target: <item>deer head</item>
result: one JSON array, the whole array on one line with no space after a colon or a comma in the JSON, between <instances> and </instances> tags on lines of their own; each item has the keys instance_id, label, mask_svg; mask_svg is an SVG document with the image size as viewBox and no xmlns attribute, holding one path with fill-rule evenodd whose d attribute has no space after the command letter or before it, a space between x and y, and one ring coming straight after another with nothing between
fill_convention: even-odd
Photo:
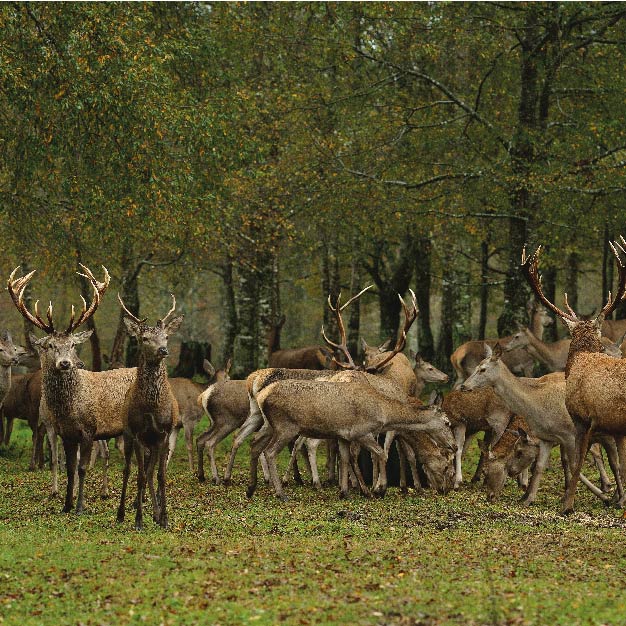
<instances>
[{"instance_id":1,"label":"deer head","mask_svg":"<svg viewBox=\"0 0 626 626\"><path fill-rule=\"evenodd\" d=\"M33 334L29 334L31 342L41 359L42 367L52 367L61 372L67 372L84 367L75 350L75 346L84 342L91 336L92 331L75 332L78 328L94 315L109 284L110 278L107 270L103 265L104 277L103 282L99 282L87 267L81 264L84 273L77 272L81 276L87 278L94 291L93 299L89 307L81 295L83 303L82 310L77 318L73 304L69 324L65 330L59 331L55 328L52 303L50 302L46 312L46 322L41 316L38 309L38 300L34 306L34 314L29 311L24 302L24 292L35 273L35 270L23 277L15 278L15 274L19 268L14 269L9 278L7 288L14 304L20 313L31 323L45 332L46 336L40 339Z\"/></svg>"},{"instance_id":2,"label":"deer head","mask_svg":"<svg viewBox=\"0 0 626 626\"><path fill-rule=\"evenodd\" d=\"M209 379L208 383L213 384L218 382L222 382L230 380L230 376L229 374L232 363L232 360L229 358L223 369L217 369L206 359L203 360L203 368Z\"/></svg>"},{"instance_id":3,"label":"deer head","mask_svg":"<svg viewBox=\"0 0 626 626\"><path fill-rule=\"evenodd\" d=\"M619 255L618 249L626 254L625 250L619 242L615 241L610 246L616 260L619 274L617 291L614 297L609 291L607 302L597 316L591 320L586 320L579 318L569 305L566 292L563 296L567 312L563 311L547 299L542 290L541 279L538 268L541 246L531 255L527 255L525 246L522 252L521 269L526 279L540 302L559 317L568 328L573 340L581 350L593 352L603 352L603 345L600 340L602 323L615 309L626 293L626 269ZM621 236L621 243L626 245L626 240Z\"/></svg>"},{"instance_id":4,"label":"deer head","mask_svg":"<svg viewBox=\"0 0 626 626\"><path fill-rule=\"evenodd\" d=\"M176 332L184 319L184 315L180 315L167 322L168 318L174 313L176 305L176 298L172 293L172 306L164 318L157 320L155 327L146 324L147 318L140 319L129 311L118 293L118 299L124 312L124 321L128 334L137 339L140 352L147 363L159 363L169 354L167 343L169 335Z\"/></svg>"},{"instance_id":5,"label":"deer head","mask_svg":"<svg viewBox=\"0 0 626 626\"><path fill-rule=\"evenodd\" d=\"M477 388L485 387L494 385L496 380L499 378L502 365L500 359L503 353L502 348L498 342L493 349L487 344L485 344L485 359L479 363L472 374L464 381L460 387L460 391L470 391Z\"/></svg>"},{"instance_id":6,"label":"deer head","mask_svg":"<svg viewBox=\"0 0 626 626\"><path fill-rule=\"evenodd\" d=\"M447 383L449 379L448 375L439 370L430 363L422 359L420 354L416 354L412 351L409 352L413 361L414 359L414 365L413 369L415 376L425 382Z\"/></svg>"},{"instance_id":7,"label":"deer head","mask_svg":"<svg viewBox=\"0 0 626 626\"><path fill-rule=\"evenodd\" d=\"M0 336L0 366L5 367L9 367L12 365L17 365L21 357L29 353L23 347L14 345L10 334L6 329Z\"/></svg>"}]
</instances>

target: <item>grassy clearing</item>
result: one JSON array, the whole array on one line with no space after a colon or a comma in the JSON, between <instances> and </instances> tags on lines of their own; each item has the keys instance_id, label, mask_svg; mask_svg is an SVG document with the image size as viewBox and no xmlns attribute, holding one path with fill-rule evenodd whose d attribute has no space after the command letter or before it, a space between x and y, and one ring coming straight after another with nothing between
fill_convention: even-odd
<instances>
[{"instance_id":1,"label":"grassy clearing","mask_svg":"<svg viewBox=\"0 0 626 626\"><path fill-rule=\"evenodd\" d=\"M383 500L367 501L357 496L346 502L338 499L335 487L316 494L310 487L289 487L291 502L279 504L263 485L252 501L245 499L244 455L240 460L233 488L200 485L188 472L181 437L179 449L169 473L171 531L161 532L148 516L144 533L132 531L133 514L121 528L114 520L121 479L121 457L114 451L111 474L113 495L108 501L97 498L102 473L98 466L88 477L88 512L81 517L60 514L61 499L48 499L48 472L28 473L29 430L19 427L9 450L0 454L0 622L4 624L297 624L396 624L400 625L473 624L624 624L626 605L623 592L626 581L625 522L617 511L606 509L581 490L577 503L578 513L566 520L558 516L559 462L552 462L536 506L526 510L517 503L518 493L511 482L500 504L488 505L479 489L469 487L445 497L411 495L404 497L393 488ZM221 446L221 465L227 447Z\"/></svg>"}]
</instances>

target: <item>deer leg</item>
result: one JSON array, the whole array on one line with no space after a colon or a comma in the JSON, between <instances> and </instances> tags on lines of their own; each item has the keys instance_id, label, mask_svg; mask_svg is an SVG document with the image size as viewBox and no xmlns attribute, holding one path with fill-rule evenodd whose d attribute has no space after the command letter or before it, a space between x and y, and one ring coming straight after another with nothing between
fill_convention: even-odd
<instances>
[{"instance_id":1,"label":"deer leg","mask_svg":"<svg viewBox=\"0 0 626 626\"><path fill-rule=\"evenodd\" d=\"M312 483L315 489L320 490L322 488L319 476L317 462L317 449L321 441L320 439L309 440L306 447L309 463L311 471Z\"/></svg>"},{"instance_id":2,"label":"deer leg","mask_svg":"<svg viewBox=\"0 0 626 626\"><path fill-rule=\"evenodd\" d=\"M459 489L463 479L462 472L462 459L466 438L466 424L460 423L454 427L453 432L457 448L455 455L455 469L454 488L455 490Z\"/></svg>"},{"instance_id":3,"label":"deer leg","mask_svg":"<svg viewBox=\"0 0 626 626\"><path fill-rule=\"evenodd\" d=\"M155 523L158 523L160 519L161 511L160 501L155 489L154 482L154 474L159 458L159 450L160 446L158 444L150 446L150 454L147 461L146 469L147 483L151 498L153 512L152 516Z\"/></svg>"},{"instance_id":4,"label":"deer leg","mask_svg":"<svg viewBox=\"0 0 626 626\"><path fill-rule=\"evenodd\" d=\"M169 447L169 440L167 437L161 445L159 452L158 483L159 489L160 511L160 516L158 522L162 528L167 529L168 527L168 519L166 501L166 480L167 458L167 454Z\"/></svg>"},{"instance_id":5,"label":"deer leg","mask_svg":"<svg viewBox=\"0 0 626 626\"><path fill-rule=\"evenodd\" d=\"M590 452L600 476L601 489L604 493L608 493L611 489L611 483L604 464L600 445L598 443L594 443L590 448ZM615 452L617 456L617 450L615 447Z\"/></svg>"},{"instance_id":6,"label":"deer leg","mask_svg":"<svg viewBox=\"0 0 626 626\"><path fill-rule=\"evenodd\" d=\"M50 447L51 473L52 482L51 489L51 497L57 496L58 492L58 441L55 429L52 424L44 424Z\"/></svg>"},{"instance_id":7,"label":"deer leg","mask_svg":"<svg viewBox=\"0 0 626 626\"><path fill-rule=\"evenodd\" d=\"M44 424L37 424L36 427L37 434L36 439L36 452L35 450L36 467L39 469L43 469L44 465L44 447L45 435L46 433Z\"/></svg>"},{"instance_id":8,"label":"deer leg","mask_svg":"<svg viewBox=\"0 0 626 626\"><path fill-rule=\"evenodd\" d=\"M195 424L191 420L183 424L185 443L187 451L189 467L192 474L194 470L193 443L193 436Z\"/></svg>"},{"instance_id":9,"label":"deer leg","mask_svg":"<svg viewBox=\"0 0 626 626\"><path fill-rule=\"evenodd\" d=\"M216 427L215 423L211 418L211 424L208 430L201 434L197 439L196 444L198 460L198 466L197 477L200 482L204 482L206 480L204 472L204 451L206 442L210 439Z\"/></svg>"},{"instance_id":10,"label":"deer leg","mask_svg":"<svg viewBox=\"0 0 626 626\"><path fill-rule=\"evenodd\" d=\"M230 484L235 459L238 449L248 436L255 432L263 422L262 416L259 411L250 414L239 430L233 441L227 467L224 473L223 484ZM201 462L199 458L197 462Z\"/></svg>"},{"instance_id":11,"label":"deer leg","mask_svg":"<svg viewBox=\"0 0 626 626\"><path fill-rule=\"evenodd\" d=\"M345 441L341 439L338 442L338 446L340 465L339 479L340 487L340 498L343 499L347 498L349 494L349 478L350 456L350 445Z\"/></svg>"},{"instance_id":12,"label":"deer leg","mask_svg":"<svg viewBox=\"0 0 626 626\"><path fill-rule=\"evenodd\" d=\"M529 470L530 469L526 468L517 476L517 480L519 488L526 492L529 484Z\"/></svg>"},{"instance_id":13,"label":"deer leg","mask_svg":"<svg viewBox=\"0 0 626 626\"><path fill-rule=\"evenodd\" d=\"M573 507L577 484L580 477L581 471L593 431L593 424L587 427L586 426L577 424L576 451L576 462L573 467L573 471L563 500L562 509L562 514L568 514L573 512Z\"/></svg>"},{"instance_id":14,"label":"deer leg","mask_svg":"<svg viewBox=\"0 0 626 626\"><path fill-rule=\"evenodd\" d=\"M32 430L32 449L30 461L29 466L29 471L34 471L37 466L37 454L39 449L39 445L38 441L39 437L39 429L37 423Z\"/></svg>"},{"instance_id":15,"label":"deer leg","mask_svg":"<svg viewBox=\"0 0 626 626\"><path fill-rule=\"evenodd\" d=\"M214 484L219 485L221 481L219 475L215 459L215 447L237 427L230 422L224 422L220 424L216 424L215 428L211 431L211 435L206 441L204 445L208 455Z\"/></svg>"},{"instance_id":16,"label":"deer leg","mask_svg":"<svg viewBox=\"0 0 626 626\"><path fill-rule=\"evenodd\" d=\"M9 445L13 427L14 422L14 418L6 417L4 432L4 445L7 446Z\"/></svg>"},{"instance_id":17,"label":"deer leg","mask_svg":"<svg viewBox=\"0 0 626 626\"><path fill-rule=\"evenodd\" d=\"M76 471L78 445L75 441L63 440L63 445L65 453L66 470L67 478L67 484L65 502L62 512L67 513L71 512L73 506L75 473Z\"/></svg>"},{"instance_id":18,"label":"deer leg","mask_svg":"<svg viewBox=\"0 0 626 626\"><path fill-rule=\"evenodd\" d=\"M327 451L327 484L335 484L337 481L336 470L337 472L337 460L338 444L336 439L326 439Z\"/></svg>"},{"instance_id":19,"label":"deer leg","mask_svg":"<svg viewBox=\"0 0 626 626\"><path fill-rule=\"evenodd\" d=\"M479 461L474 474L471 480L472 484L480 481L487 456L488 453L483 450L480 451ZM493 431L486 431L483 440L486 447L490 446L494 439L494 435Z\"/></svg>"},{"instance_id":20,"label":"deer leg","mask_svg":"<svg viewBox=\"0 0 626 626\"><path fill-rule=\"evenodd\" d=\"M368 449L376 457L376 461L380 466L380 471L378 480L373 490L374 495L381 497L384 497L387 487L386 463L387 459L384 450L378 443L375 438L371 433L357 439L357 442Z\"/></svg>"},{"instance_id":21,"label":"deer leg","mask_svg":"<svg viewBox=\"0 0 626 626\"><path fill-rule=\"evenodd\" d=\"M415 451L410 443L405 440L401 441L404 453L404 454L409 464L415 489L418 490L422 489L422 485L417 468L417 461Z\"/></svg>"},{"instance_id":22,"label":"deer leg","mask_svg":"<svg viewBox=\"0 0 626 626\"><path fill-rule=\"evenodd\" d=\"M292 466L293 470L293 475L295 484L300 485L304 484L299 468L298 464L297 455ZM291 453L293 446L293 442L289 442L289 449Z\"/></svg>"},{"instance_id":23,"label":"deer leg","mask_svg":"<svg viewBox=\"0 0 626 626\"><path fill-rule=\"evenodd\" d=\"M610 467L615 479L617 497L617 502L620 502L624 497L623 483L620 470L620 464L618 450L614 437L606 437L603 443L607 454L607 458ZM581 474L581 481L583 478ZM599 462L603 465L601 461Z\"/></svg>"},{"instance_id":24,"label":"deer leg","mask_svg":"<svg viewBox=\"0 0 626 626\"><path fill-rule=\"evenodd\" d=\"M124 434L124 459L125 461L123 473L123 480L122 487L117 515L117 523L123 523L125 516L125 505L128 483L132 461L133 447L133 437L129 434Z\"/></svg>"},{"instance_id":25,"label":"deer leg","mask_svg":"<svg viewBox=\"0 0 626 626\"><path fill-rule=\"evenodd\" d=\"M548 462L553 443L541 440L539 446L539 451L532 476L528 487L524 496L521 501L525 505L530 505L535 501L538 488L543 472L548 463Z\"/></svg>"},{"instance_id":26,"label":"deer leg","mask_svg":"<svg viewBox=\"0 0 626 626\"><path fill-rule=\"evenodd\" d=\"M248 498L252 497L256 489L258 480L258 461L261 454L272 437L272 429L268 426L264 426L256 435L250 449L250 482L246 494Z\"/></svg>"},{"instance_id":27,"label":"deer leg","mask_svg":"<svg viewBox=\"0 0 626 626\"><path fill-rule=\"evenodd\" d=\"M176 448L177 441L178 435L180 428L173 427L169 435L168 440L168 446L166 463L169 464ZM193 463L191 466L191 470L193 473Z\"/></svg>"},{"instance_id":28,"label":"deer leg","mask_svg":"<svg viewBox=\"0 0 626 626\"><path fill-rule=\"evenodd\" d=\"M276 457L285 446L298 434L297 430L286 427L283 431L274 429L271 439L264 452L268 463L270 473L270 477L274 487L276 497L283 501L288 499L283 490L282 483L278 474L276 462Z\"/></svg>"},{"instance_id":29,"label":"deer leg","mask_svg":"<svg viewBox=\"0 0 626 626\"><path fill-rule=\"evenodd\" d=\"M402 493L407 493L408 491L407 485L406 466L406 457L403 450L402 445L399 439L396 439L395 442L398 455L399 459L399 488Z\"/></svg>"},{"instance_id":30,"label":"deer leg","mask_svg":"<svg viewBox=\"0 0 626 626\"><path fill-rule=\"evenodd\" d=\"M137 478L137 490L135 524L135 529L141 531L143 527L143 502L146 483L145 458L143 447L139 442L135 440L134 447L138 467Z\"/></svg>"},{"instance_id":31,"label":"deer leg","mask_svg":"<svg viewBox=\"0 0 626 626\"><path fill-rule=\"evenodd\" d=\"M259 459L261 467L264 477L264 483L269 484L271 479L270 476L268 463L264 452L260 455Z\"/></svg>"},{"instance_id":32,"label":"deer leg","mask_svg":"<svg viewBox=\"0 0 626 626\"><path fill-rule=\"evenodd\" d=\"M300 450L305 442L305 438L302 436L298 436L293 446L291 451L290 460L287 468L283 476L283 482L288 482L290 473L291 473L297 455Z\"/></svg>"},{"instance_id":33,"label":"deer leg","mask_svg":"<svg viewBox=\"0 0 626 626\"><path fill-rule=\"evenodd\" d=\"M103 459L103 478L101 492L100 494L101 498L105 499L109 497L108 480L108 472L110 460L110 453L108 443L107 441L99 441L98 444L101 451L101 455Z\"/></svg>"},{"instance_id":34,"label":"deer leg","mask_svg":"<svg viewBox=\"0 0 626 626\"><path fill-rule=\"evenodd\" d=\"M78 498L76 506L76 514L81 515L84 510L84 486L86 474L91 460L91 456L93 445L93 439L87 439L80 442L80 458L78 464L78 477L79 481Z\"/></svg>"}]
</instances>

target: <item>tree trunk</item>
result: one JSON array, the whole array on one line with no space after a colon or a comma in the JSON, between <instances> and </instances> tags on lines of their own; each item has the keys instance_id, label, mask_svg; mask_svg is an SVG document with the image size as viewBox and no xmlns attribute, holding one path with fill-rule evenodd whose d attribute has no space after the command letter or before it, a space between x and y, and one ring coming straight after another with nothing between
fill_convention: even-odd
<instances>
[{"instance_id":1,"label":"tree trunk","mask_svg":"<svg viewBox=\"0 0 626 626\"><path fill-rule=\"evenodd\" d=\"M327 239L325 237L321 244L322 280L323 310L323 323L326 334L330 339L335 341L339 339L337 323L334 316L327 306L327 299L330 294L332 304L334 305L341 290L339 268L339 262L336 247L336 241L332 238Z\"/></svg>"},{"instance_id":2,"label":"tree trunk","mask_svg":"<svg viewBox=\"0 0 626 626\"><path fill-rule=\"evenodd\" d=\"M450 374L451 370L450 356L454 350L453 341L453 324L454 326L453 314L455 306L454 303L456 296L456 286L453 281L454 278L449 263L444 262L443 269L440 330L436 356L437 364L438 368Z\"/></svg>"},{"instance_id":3,"label":"tree trunk","mask_svg":"<svg viewBox=\"0 0 626 626\"><path fill-rule=\"evenodd\" d=\"M233 265L232 260L229 256L222 266L222 270L220 274L222 279L222 308L223 314L220 319L222 320L222 336L221 359L221 365L225 364L227 361L233 357L235 341L238 333L238 320L233 275Z\"/></svg>"},{"instance_id":4,"label":"tree trunk","mask_svg":"<svg viewBox=\"0 0 626 626\"><path fill-rule=\"evenodd\" d=\"M431 326L430 299L432 254L432 246L429 236L417 236L415 240L415 261L414 265L415 279L415 291L419 312L417 321L418 337L418 350L423 359L430 361L434 358L434 341Z\"/></svg>"},{"instance_id":5,"label":"tree trunk","mask_svg":"<svg viewBox=\"0 0 626 626\"><path fill-rule=\"evenodd\" d=\"M398 297L398 293L388 286L379 290L380 331L380 341L391 340L393 346L397 338L399 327L399 318L401 309L401 305Z\"/></svg>"},{"instance_id":6,"label":"tree trunk","mask_svg":"<svg viewBox=\"0 0 626 626\"><path fill-rule=\"evenodd\" d=\"M102 360L100 340L93 316L86 321L86 328L93 331L90 337L90 344L92 355L92 371L98 372L102 370ZM93 298L93 292L88 281L84 276L80 276L80 282L81 294L85 301L90 303L90 299Z\"/></svg>"},{"instance_id":7,"label":"tree trunk","mask_svg":"<svg viewBox=\"0 0 626 626\"><path fill-rule=\"evenodd\" d=\"M481 242L481 272L480 301L480 311L478 331L478 339L481 340L485 339L488 309L489 285L488 286L489 276L488 262L489 258L489 242L487 238Z\"/></svg>"},{"instance_id":8,"label":"tree trunk","mask_svg":"<svg viewBox=\"0 0 626 626\"><path fill-rule=\"evenodd\" d=\"M195 374L205 375L203 364L204 359L211 360L211 346L208 342L192 341L185 341L181 344L179 360L177 365L172 372L172 377L178 377L193 378Z\"/></svg>"},{"instance_id":9,"label":"tree trunk","mask_svg":"<svg viewBox=\"0 0 626 626\"><path fill-rule=\"evenodd\" d=\"M234 360L238 367L237 375L243 377L257 369L258 357L257 351L258 343L258 337L259 275L255 270L246 266L241 266L238 271L239 281L239 298L238 315L240 332L235 341Z\"/></svg>"},{"instance_id":10,"label":"tree trunk","mask_svg":"<svg viewBox=\"0 0 626 626\"><path fill-rule=\"evenodd\" d=\"M357 358L359 351L360 319L360 299L357 299L350 307L347 332L348 334L348 348L353 358ZM363 287L361 284L362 276L361 259L356 247L353 245L352 252L351 277L350 284L350 297L359 292Z\"/></svg>"}]
</instances>

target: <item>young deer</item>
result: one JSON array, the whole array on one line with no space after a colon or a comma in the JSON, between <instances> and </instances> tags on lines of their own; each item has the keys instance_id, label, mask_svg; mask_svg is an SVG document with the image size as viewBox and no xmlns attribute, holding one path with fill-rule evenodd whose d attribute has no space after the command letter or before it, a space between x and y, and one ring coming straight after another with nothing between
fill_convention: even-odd
<instances>
[{"instance_id":1,"label":"young deer","mask_svg":"<svg viewBox=\"0 0 626 626\"><path fill-rule=\"evenodd\" d=\"M592 435L596 431L614 435L617 441L622 471L626 468L626 449L624 439L626 432L626 403L624 399L624 386L626 382L626 361L609 357L604 352L601 340L601 329L605 320L615 309L626 293L626 269L621 260L617 249L625 251L617 241L610 245L617 262L619 276L617 292L614 297L609 293L607 302L596 318L592 320L581 320L569 305L565 294L565 305L567 312L563 311L547 299L543 292L538 267L541 246L528 257L525 248L522 253L522 271L538 299L561 319L569 329L572 339L565 369L565 405L577 429L576 442L576 454L572 476L567 488L562 509L564 513L572 512L577 483ZM624 497L618 504L624 505ZM626 242L622 237L622 243L626 246Z\"/></svg>"},{"instance_id":2,"label":"young deer","mask_svg":"<svg viewBox=\"0 0 626 626\"><path fill-rule=\"evenodd\" d=\"M126 391L136 377L136 369L120 369L103 372L92 372L79 368L79 361L74 348L88 339L93 331L75 332L82 324L94 314L109 283L109 274L104 267L104 282L99 282L88 268L81 264L84 273L95 293L89 308L84 300L82 310L77 318L73 306L68 327L62 331L55 330L51 302L46 313L47 322L42 319L35 302L34 315L28 310L24 302L24 290L34 275L34 271L20 278L14 278L18 268L13 271L8 280L8 290L15 306L27 320L47 334L41 340L31 334L31 341L40 356L42 371L42 396L40 409L42 420L50 425L51 441L54 464L56 455L56 443L55 430L62 439L66 457L67 487L63 513L72 510L77 453L80 448L80 462L78 466L79 490L75 513L80 514L84 509L84 481L94 441L111 438L121 434L123 428L121 415Z\"/></svg>"},{"instance_id":3,"label":"young deer","mask_svg":"<svg viewBox=\"0 0 626 626\"><path fill-rule=\"evenodd\" d=\"M476 340L466 342L457 348L450 357L451 362L456 374L454 389L458 388L461 384L474 370L484 355L484 345L487 344L492 347L499 341L504 343L512 338L509 336L498 339L480 341ZM525 350L517 349L505 355L505 361L507 365L514 373L532 377L534 363L533 359ZM542 340L544 328L552 323L552 319L544 308L533 301L529 305L529 309L531 321L529 330L535 336Z\"/></svg>"},{"instance_id":4,"label":"young deer","mask_svg":"<svg viewBox=\"0 0 626 626\"><path fill-rule=\"evenodd\" d=\"M194 469L193 448L193 436L195 428L203 416L203 407L199 400L199 396L208 388L185 377L169 378L170 386L178 403L180 420L176 428L171 431L168 456L168 465L175 450L178 434L181 428L184 430L185 441L190 469L193 474ZM210 386L217 382L224 380L229 380L229 372L231 365L230 359L224 369L216 370L208 360L204 359L203 368L209 378L208 385Z\"/></svg>"},{"instance_id":5,"label":"young deer","mask_svg":"<svg viewBox=\"0 0 626 626\"><path fill-rule=\"evenodd\" d=\"M153 326L148 326L145 319L140 319L129 312L118 293L118 298L125 314L124 320L128 333L138 340L139 358L135 379L126 392L123 409L125 463L122 488L117 516L118 523L124 522L126 492L134 450L138 467L137 483L138 489L135 528L141 531L143 523L143 499L147 480L151 492L154 521L164 528L168 527L166 496L166 471L170 432L177 426L179 418L178 405L168 381L165 359L169 353L167 346L169 336L177 331L183 320L183 315L178 316L167 322L168 318L175 312L176 298L172 295L172 306L168 313ZM153 478L154 470L158 463L158 498L155 492ZM144 470L144 452L149 452L146 469Z\"/></svg>"},{"instance_id":6,"label":"young deer","mask_svg":"<svg viewBox=\"0 0 626 626\"><path fill-rule=\"evenodd\" d=\"M534 502L542 474L548 462L551 449L557 444L561 447L566 486L570 473L576 462L576 429L565 406L565 378L563 372L552 373L537 379L516 377L510 371L501 358L502 350L498 343L494 350L486 346L486 358L479 364L474 372L461 386L461 390L471 390L487 386L491 387L512 413L523 415L532 433L539 441L539 452L532 478L522 502L527 505ZM613 442L609 441L606 446L607 454L620 489L619 466L616 449ZM583 475L582 479L592 492L605 501L606 496L587 479Z\"/></svg>"}]
</instances>

